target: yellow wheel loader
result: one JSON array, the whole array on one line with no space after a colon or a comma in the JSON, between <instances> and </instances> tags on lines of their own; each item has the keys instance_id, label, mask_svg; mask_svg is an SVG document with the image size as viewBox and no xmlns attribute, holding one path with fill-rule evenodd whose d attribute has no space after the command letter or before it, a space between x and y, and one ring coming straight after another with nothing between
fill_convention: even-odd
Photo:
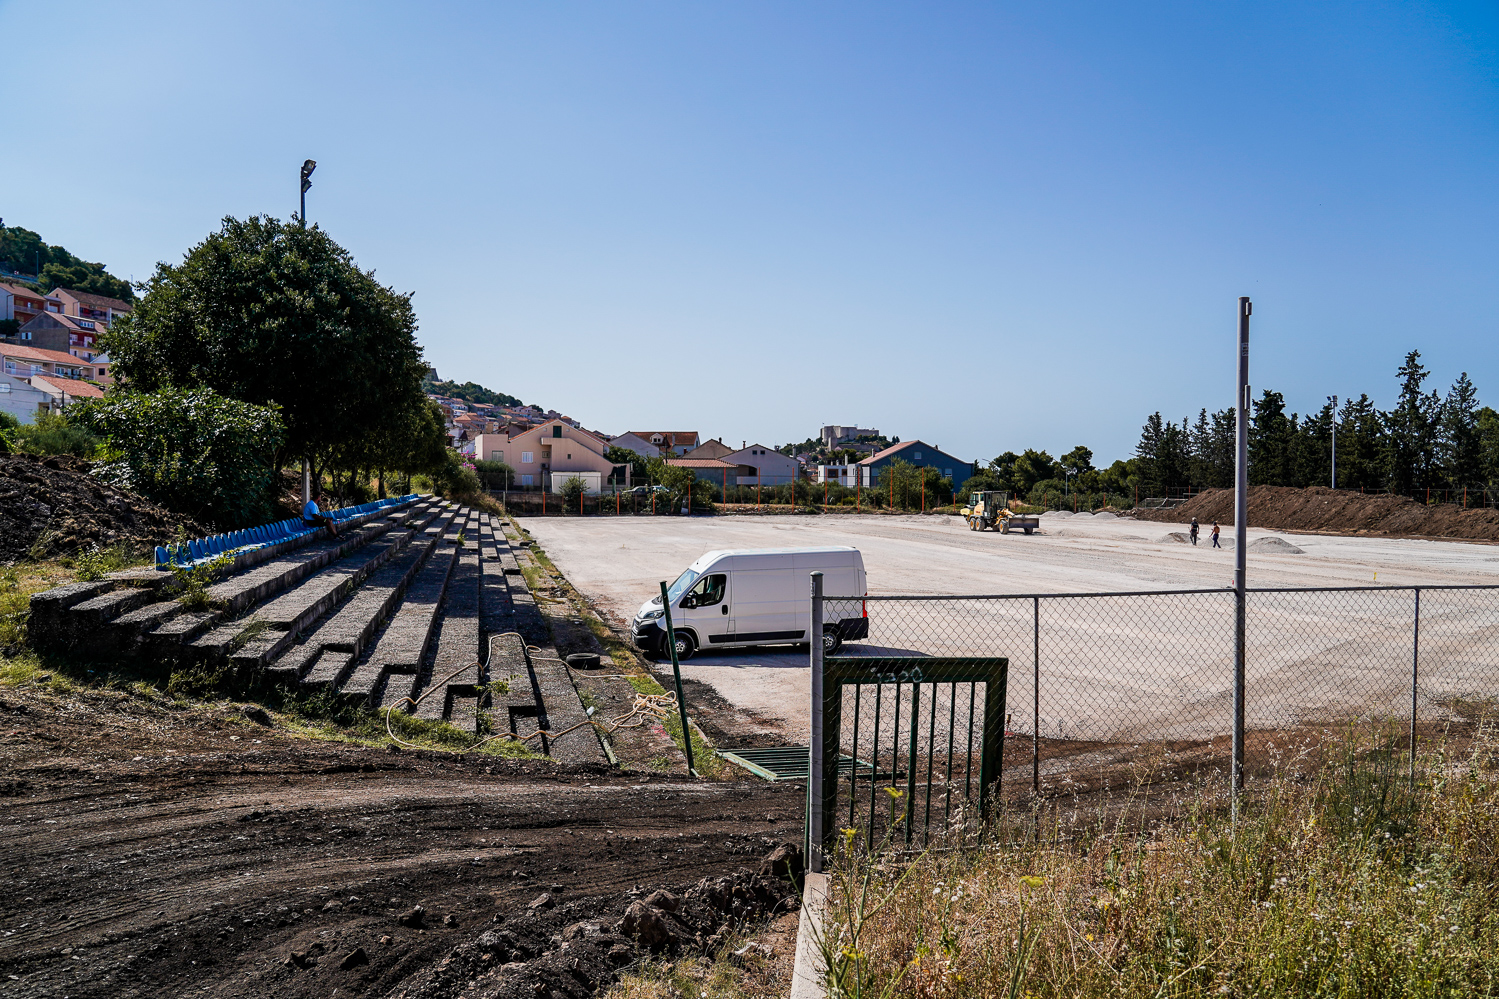
<instances>
[{"instance_id":1,"label":"yellow wheel loader","mask_svg":"<svg viewBox=\"0 0 1499 999\"><path fill-rule=\"evenodd\" d=\"M971 494L969 504L959 511L972 531L995 530L1005 534L1022 529L1027 536L1040 527L1039 516L1013 513L1008 506L1009 493L1004 491L976 491Z\"/></svg>"}]
</instances>

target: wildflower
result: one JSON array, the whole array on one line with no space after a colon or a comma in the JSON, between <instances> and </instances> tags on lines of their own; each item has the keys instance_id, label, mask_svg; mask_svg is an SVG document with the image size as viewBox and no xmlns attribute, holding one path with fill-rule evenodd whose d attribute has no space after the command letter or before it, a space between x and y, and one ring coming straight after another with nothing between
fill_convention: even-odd
<instances>
[{"instance_id":1,"label":"wildflower","mask_svg":"<svg viewBox=\"0 0 1499 999\"><path fill-rule=\"evenodd\" d=\"M904 793L902 790L892 787L887 787L885 790L892 800L898 800L902 797Z\"/></svg>"},{"instance_id":2,"label":"wildflower","mask_svg":"<svg viewBox=\"0 0 1499 999\"><path fill-rule=\"evenodd\" d=\"M1019 879L1022 883L1030 887L1035 888L1042 887L1045 883L1045 879L1037 876L1021 876Z\"/></svg>"}]
</instances>

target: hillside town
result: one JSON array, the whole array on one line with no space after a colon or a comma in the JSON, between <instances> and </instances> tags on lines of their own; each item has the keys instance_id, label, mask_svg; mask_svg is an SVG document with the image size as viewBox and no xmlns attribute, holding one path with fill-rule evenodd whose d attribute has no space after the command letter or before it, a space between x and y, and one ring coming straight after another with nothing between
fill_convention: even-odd
<instances>
[{"instance_id":1,"label":"hillside town","mask_svg":"<svg viewBox=\"0 0 1499 999\"><path fill-rule=\"evenodd\" d=\"M697 476L722 486L781 486L804 480L853 488L873 486L881 469L898 459L918 468L933 468L956 489L974 473L976 462L951 455L920 440L887 440L878 430L838 425L823 426L816 437L795 445L772 446L743 439L737 448L720 437L705 438L696 430L633 430L614 434L588 429L565 414L532 405L488 404L428 393L442 411L453 448L469 462L500 462L514 471L514 486L551 492L566 479L579 478L590 495L634 487L631 461L621 460L617 448L643 458L662 458L668 465L692 470Z\"/></svg>"}]
</instances>

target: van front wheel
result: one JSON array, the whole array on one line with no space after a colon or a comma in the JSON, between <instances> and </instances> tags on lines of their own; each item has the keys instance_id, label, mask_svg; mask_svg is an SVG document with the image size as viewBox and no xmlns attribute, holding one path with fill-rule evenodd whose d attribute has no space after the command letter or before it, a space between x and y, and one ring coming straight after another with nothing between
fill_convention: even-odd
<instances>
[{"instance_id":1,"label":"van front wheel","mask_svg":"<svg viewBox=\"0 0 1499 999\"><path fill-rule=\"evenodd\" d=\"M696 643L690 634L678 631L675 635L675 653L679 662L690 659L695 652L697 647Z\"/></svg>"}]
</instances>

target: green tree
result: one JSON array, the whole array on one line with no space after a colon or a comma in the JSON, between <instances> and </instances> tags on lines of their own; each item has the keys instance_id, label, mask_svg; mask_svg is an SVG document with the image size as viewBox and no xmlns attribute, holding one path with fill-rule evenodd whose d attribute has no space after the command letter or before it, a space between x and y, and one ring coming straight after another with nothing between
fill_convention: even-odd
<instances>
[{"instance_id":1,"label":"green tree","mask_svg":"<svg viewBox=\"0 0 1499 999\"><path fill-rule=\"evenodd\" d=\"M1401 381L1401 390L1395 408L1386 414L1386 456L1391 489L1397 493L1413 495L1436 484L1441 406L1441 398L1435 393L1423 394L1422 385L1429 373L1420 362L1420 351L1411 350L1397 374Z\"/></svg>"},{"instance_id":2,"label":"green tree","mask_svg":"<svg viewBox=\"0 0 1499 999\"><path fill-rule=\"evenodd\" d=\"M1015 465L1020 456L1012 451L1007 451L992 459L988 464L988 468L994 473L999 484L997 488L1008 490L1017 495L1020 491L1016 485L1014 475Z\"/></svg>"},{"instance_id":3,"label":"green tree","mask_svg":"<svg viewBox=\"0 0 1499 999\"><path fill-rule=\"evenodd\" d=\"M1012 468L1011 479L1018 494L1028 493L1039 482L1060 477L1060 466L1047 452L1027 449L1016 460Z\"/></svg>"},{"instance_id":4,"label":"green tree","mask_svg":"<svg viewBox=\"0 0 1499 999\"><path fill-rule=\"evenodd\" d=\"M73 416L82 426L107 439L107 451L95 474L170 508L225 529L248 526L268 520L272 508L277 470L275 455L283 433L283 423L274 406L263 407L224 397L208 389L168 389L152 393L115 390L103 398L78 405Z\"/></svg>"},{"instance_id":5,"label":"green tree","mask_svg":"<svg viewBox=\"0 0 1499 999\"><path fill-rule=\"evenodd\" d=\"M1499 487L1499 412L1486 406L1476 411L1475 420L1479 441L1479 464L1481 480L1485 485L1491 488Z\"/></svg>"},{"instance_id":6,"label":"green tree","mask_svg":"<svg viewBox=\"0 0 1499 999\"><path fill-rule=\"evenodd\" d=\"M631 465L631 482L636 483L648 482L649 478L648 459L632 450L614 445L609 445L605 452L606 459L615 465L626 464Z\"/></svg>"},{"instance_id":7,"label":"green tree","mask_svg":"<svg viewBox=\"0 0 1499 999\"><path fill-rule=\"evenodd\" d=\"M1337 434L1337 474L1339 488L1380 489L1384 487L1386 472L1386 445L1384 439L1384 418L1365 393L1357 400L1349 399L1344 402L1339 418Z\"/></svg>"},{"instance_id":8,"label":"green tree","mask_svg":"<svg viewBox=\"0 0 1499 999\"><path fill-rule=\"evenodd\" d=\"M1283 394L1265 389L1261 398L1252 402L1253 411L1248 437L1249 481L1251 485L1288 485L1293 477L1292 468L1292 451L1296 427L1286 415Z\"/></svg>"},{"instance_id":9,"label":"green tree","mask_svg":"<svg viewBox=\"0 0 1499 999\"><path fill-rule=\"evenodd\" d=\"M109 274L103 264L84 261L60 246L48 246L36 232L16 227L0 228L0 268L16 273L37 274L37 280L26 284L38 292L47 293L59 286L70 290L87 292L130 302L134 300L134 291L128 282Z\"/></svg>"},{"instance_id":10,"label":"green tree","mask_svg":"<svg viewBox=\"0 0 1499 999\"><path fill-rule=\"evenodd\" d=\"M1078 445L1059 459L1058 463L1064 471L1074 476L1080 475L1093 469L1092 461L1093 453L1090 449L1082 445Z\"/></svg>"},{"instance_id":11,"label":"green tree","mask_svg":"<svg viewBox=\"0 0 1499 999\"><path fill-rule=\"evenodd\" d=\"M503 393L494 391L471 381L460 384L452 381L443 381L436 378L435 373L429 369L424 377L422 384L423 391L444 397L461 399L473 403L493 405L518 406L524 405L519 398Z\"/></svg>"},{"instance_id":12,"label":"green tree","mask_svg":"<svg viewBox=\"0 0 1499 999\"><path fill-rule=\"evenodd\" d=\"M295 457L330 458L361 452L360 439L375 435L381 423L413 414L423 404L419 385L427 369L415 337L416 323L409 297L379 284L321 229L254 216L243 221L226 217L221 228L189 251L179 265L159 264L135 310L101 337L101 345L114 360L114 375L139 390L204 387L224 396L262 406L279 405L286 429L278 464Z\"/></svg>"},{"instance_id":13,"label":"green tree","mask_svg":"<svg viewBox=\"0 0 1499 999\"><path fill-rule=\"evenodd\" d=\"M500 461L480 460L474 462L475 470L483 487L490 490L504 490L513 486L516 478L515 470L508 464Z\"/></svg>"},{"instance_id":14,"label":"green tree","mask_svg":"<svg viewBox=\"0 0 1499 999\"><path fill-rule=\"evenodd\" d=\"M1462 372L1449 391L1441 412L1441 460L1445 477L1450 487L1460 488L1482 482L1482 445L1478 422L1479 405L1476 390L1466 372Z\"/></svg>"},{"instance_id":15,"label":"green tree","mask_svg":"<svg viewBox=\"0 0 1499 999\"><path fill-rule=\"evenodd\" d=\"M1161 496L1188 484L1190 433L1185 419L1180 427L1169 421L1164 421L1157 411L1149 417L1142 429L1141 439L1136 448L1137 473L1141 490L1150 496Z\"/></svg>"}]
</instances>

